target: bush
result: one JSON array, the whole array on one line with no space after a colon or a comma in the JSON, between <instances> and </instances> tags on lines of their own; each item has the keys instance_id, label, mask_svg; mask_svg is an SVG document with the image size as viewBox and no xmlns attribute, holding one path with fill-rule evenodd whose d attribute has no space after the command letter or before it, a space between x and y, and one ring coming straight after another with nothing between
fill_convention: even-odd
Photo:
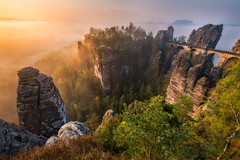
<instances>
[{"instance_id":1,"label":"bush","mask_svg":"<svg viewBox=\"0 0 240 160\"><path fill-rule=\"evenodd\" d=\"M117 147L122 147L127 155L131 158L146 159L191 159L196 158L197 155L192 155L191 153L193 144L189 143L191 139L195 138L195 134L191 132L191 125L190 121L183 121L186 119L182 119L181 123L173 111L175 106L165 103L164 97L156 96L158 97L153 97L149 103L145 103L136 101L128 107L125 107L125 110L121 116L120 115L122 121L119 127L114 130L114 141L116 141ZM187 106L192 103L186 102Z\"/></svg>"},{"instance_id":2,"label":"bush","mask_svg":"<svg viewBox=\"0 0 240 160\"><path fill-rule=\"evenodd\" d=\"M105 151L107 150L115 153L119 152L119 148L116 147L116 143L113 139L114 136L113 131L114 130L120 125L120 121L116 115L115 117L111 118L107 124L105 125L99 130L95 133L97 137L99 137L104 150Z\"/></svg>"}]
</instances>

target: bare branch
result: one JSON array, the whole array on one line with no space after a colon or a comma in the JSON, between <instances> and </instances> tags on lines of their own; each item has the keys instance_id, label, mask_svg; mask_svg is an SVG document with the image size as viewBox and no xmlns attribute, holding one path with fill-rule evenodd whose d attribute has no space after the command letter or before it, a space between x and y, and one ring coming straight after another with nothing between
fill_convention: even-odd
<instances>
[{"instance_id":1,"label":"bare branch","mask_svg":"<svg viewBox=\"0 0 240 160\"><path fill-rule=\"evenodd\" d=\"M240 127L237 127L237 128L233 134L229 137L228 136L227 141L223 151L217 159L218 160L220 160L228 149L230 145L231 139L235 137L238 133L240 129Z\"/></svg>"},{"instance_id":2,"label":"bare branch","mask_svg":"<svg viewBox=\"0 0 240 160\"><path fill-rule=\"evenodd\" d=\"M222 153L221 153L217 159L218 160L220 160L223 156L230 146L231 142L230 144L232 138L234 138L238 133L240 129L240 125L238 117L239 114L237 113L236 112L233 107L232 102L230 98L240 87L240 81L236 89L232 93L229 97L229 100L230 106L235 117L236 122L238 127L236 129L232 135L227 138L226 144L224 148Z\"/></svg>"}]
</instances>

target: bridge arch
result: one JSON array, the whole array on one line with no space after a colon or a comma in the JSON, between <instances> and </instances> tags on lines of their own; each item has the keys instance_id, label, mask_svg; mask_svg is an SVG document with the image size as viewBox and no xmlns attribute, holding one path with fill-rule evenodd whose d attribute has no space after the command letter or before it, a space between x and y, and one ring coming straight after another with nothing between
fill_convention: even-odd
<instances>
[{"instance_id":1,"label":"bridge arch","mask_svg":"<svg viewBox=\"0 0 240 160\"><path fill-rule=\"evenodd\" d=\"M214 66L223 67L227 66L230 62L236 59L240 59L240 53L236 53L228 51L221 50L209 48L203 48L191 46L187 44L181 44L173 42L166 42L167 45L172 47L172 46L180 48L181 45L181 49L183 48L184 50L194 52L192 53L197 54L210 55L210 57L211 57L213 53L213 56ZM220 62L219 60L220 58Z\"/></svg>"},{"instance_id":2,"label":"bridge arch","mask_svg":"<svg viewBox=\"0 0 240 160\"><path fill-rule=\"evenodd\" d=\"M221 56L218 54L213 52L207 55L210 59L211 58L213 65L214 66L218 66L221 60Z\"/></svg>"},{"instance_id":3,"label":"bridge arch","mask_svg":"<svg viewBox=\"0 0 240 160\"><path fill-rule=\"evenodd\" d=\"M230 67L232 63L233 62L237 60L239 60L239 58L235 57L231 57L230 59L229 57L223 65L223 68L224 70Z\"/></svg>"}]
</instances>

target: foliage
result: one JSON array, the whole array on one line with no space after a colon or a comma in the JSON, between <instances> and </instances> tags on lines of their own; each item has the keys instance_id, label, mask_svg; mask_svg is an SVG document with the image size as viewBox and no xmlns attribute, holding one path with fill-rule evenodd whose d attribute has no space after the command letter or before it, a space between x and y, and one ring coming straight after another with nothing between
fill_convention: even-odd
<instances>
[{"instance_id":1,"label":"foliage","mask_svg":"<svg viewBox=\"0 0 240 160\"><path fill-rule=\"evenodd\" d=\"M66 47L47 56L35 63L34 67L38 68L41 72L51 76L59 90L67 108L67 112L71 120L77 120L83 122L90 127L93 132L99 124L102 117L107 109L111 108L118 113L122 113L124 103L129 104L136 100L144 101L149 99L153 96L160 94L164 95L168 81L164 82L163 86L163 79L158 77L164 77L155 73L159 72L152 68L151 61L152 48L154 39L152 33L147 34L141 27L134 26L132 22L130 25L126 27L122 26L123 27L116 26L104 29L90 28L89 34L86 34L83 42L79 42L78 54L78 58L68 58L70 53L74 57L75 57L76 51L73 46ZM111 87L110 91L103 91L99 81L94 74L94 64L96 64L96 56L98 55L104 59L105 55L112 56L110 54L117 55L117 60L115 66L111 71ZM128 65L128 73L120 67ZM122 74L118 74L120 70ZM156 44L157 45L157 40L155 40Z\"/></svg>"},{"instance_id":2,"label":"foliage","mask_svg":"<svg viewBox=\"0 0 240 160\"><path fill-rule=\"evenodd\" d=\"M184 43L186 43L186 36L182 35L183 36L175 37L173 38L173 42Z\"/></svg>"},{"instance_id":3,"label":"foliage","mask_svg":"<svg viewBox=\"0 0 240 160\"><path fill-rule=\"evenodd\" d=\"M186 36L183 35L179 37L178 38L177 42L181 43L185 43L186 41Z\"/></svg>"},{"instance_id":4,"label":"foliage","mask_svg":"<svg viewBox=\"0 0 240 160\"><path fill-rule=\"evenodd\" d=\"M192 110L193 104L190 98L189 97L185 97L185 96L183 97L179 97L181 98L177 99L177 101L175 105L176 107L172 110L174 110L174 112L178 118L179 122L183 122L188 120L192 120L191 116L190 116L193 112L193 108Z\"/></svg>"},{"instance_id":5,"label":"foliage","mask_svg":"<svg viewBox=\"0 0 240 160\"><path fill-rule=\"evenodd\" d=\"M150 99L151 97L160 93L165 94L160 89L162 78L157 78L155 72L159 72L153 70L150 62L151 60L152 44L153 40L152 33L147 34L141 27L137 27L130 23L130 25L126 27L120 27L116 26L104 29L90 28L89 33L85 35L85 41L79 43L78 53L79 59L77 64L75 59L69 59L67 50L74 51L71 47L66 47L58 52L55 52L36 62L34 66L40 69L41 72L53 77L54 82L58 88L65 104L67 108L67 112L71 120L77 120L83 122L89 126L92 131L96 129L100 122L101 118L104 114L106 110L110 108L119 113L123 112L123 103L129 104L136 100L142 100L142 101ZM103 91L99 81L94 74L94 64L96 64L96 56L98 55L104 59L105 55L111 56L111 54L118 56L115 66L111 71L111 91ZM127 74L125 69L123 72L121 67L127 64L128 66L129 72ZM122 74L118 74L120 70Z\"/></svg>"},{"instance_id":6,"label":"foliage","mask_svg":"<svg viewBox=\"0 0 240 160\"><path fill-rule=\"evenodd\" d=\"M117 153L119 150L120 149L116 147L116 143L113 139L114 135L113 132L116 128L117 127L120 125L120 121L117 116L113 117L112 117L107 124L104 125L101 129L96 131L95 135L98 137L100 137L102 146L103 146L104 151L108 151L106 150Z\"/></svg>"},{"instance_id":7,"label":"foliage","mask_svg":"<svg viewBox=\"0 0 240 160\"><path fill-rule=\"evenodd\" d=\"M13 160L54 160L52 159L59 160L65 159L72 160L93 160L118 159L125 159L123 155L119 154L120 155L111 155L111 153L107 152L103 152L102 148L101 148L99 140L93 137L87 136L76 139L70 139L67 143L63 141L58 141L58 143L50 147L35 147L34 149L30 150L29 151L25 150L20 151L17 155L11 158Z\"/></svg>"},{"instance_id":8,"label":"foliage","mask_svg":"<svg viewBox=\"0 0 240 160\"><path fill-rule=\"evenodd\" d=\"M191 153L194 149L198 151L198 146L195 144L199 141L193 141L196 139L196 135L191 131L192 124L190 121L186 121L186 119L180 119L183 121L179 121L174 111L174 106L166 103L163 97L158 96L153 98L147 103L136 101L126 108L122 115L120 115L122 121L119 127L114 130L114 139L118 147L124 148L125 152L130 158L147 159L191 159L199 157L197 154L193 155ZM188 99L184 98L180 100L184 103L180 105L188 108L190 103Z\"/></svg>"},{"instance_id":9,"label":"foliage","mask_svg":"<svg viewBox=\"0 0 240 160\"><path fill-rule=\"evenodd\" d=\"M236 130L237 126L235 116L233 110L238 114L240 111L240 101L239 103L240 96L240 92L239 88L240 84L240 62L236 61L230 68L226 70L224 74L224 78L220 80L217 84L215 89L211 93L209 100L208 111L205 116L205 124L207 128L207 135L208 140L214 143L214 152L213 157L217 157L223 150L226 143L227 138ZM239 147L240 139L240 135L238 135L232 139L231 144L229 150L225 156L225 158L230 157L233 159L240 156Z\"/></svg>"}]
</instances>

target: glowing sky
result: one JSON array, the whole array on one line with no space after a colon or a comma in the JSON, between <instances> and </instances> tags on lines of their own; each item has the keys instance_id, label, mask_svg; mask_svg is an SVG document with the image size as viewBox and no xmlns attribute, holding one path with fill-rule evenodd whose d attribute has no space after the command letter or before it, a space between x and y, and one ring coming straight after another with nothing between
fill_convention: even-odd
<instances>
[{"instance_id":1,"label":"glowing sky","mask_svg":"<svg viewBox=\"0 0 240 160\"><path fill-rule=\"evenodd\" d=\"M240 23L239 15L240 15L240 0L0 0L0 17L23 18L29 18L45 20L75 20L92 23L103 23L114 24L114 22L130 22L128 21L139 22L153 21L157 22L161 21L166 22L172 22L177 19L185 19L192 20L197 23Z\"/></svg>"}]
</instances>

